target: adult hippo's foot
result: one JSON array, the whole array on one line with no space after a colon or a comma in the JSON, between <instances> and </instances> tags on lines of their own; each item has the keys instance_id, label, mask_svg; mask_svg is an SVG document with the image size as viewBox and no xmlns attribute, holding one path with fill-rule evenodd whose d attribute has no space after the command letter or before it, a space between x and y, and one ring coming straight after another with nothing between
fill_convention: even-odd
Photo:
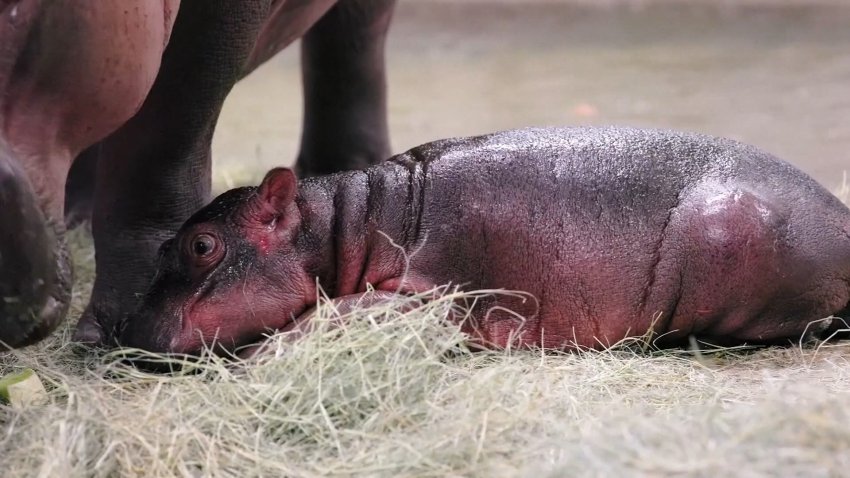
<instances>
[{"instance_id":1,"label":"adult hippo's foot","mask_svg":"<svg viewBox=\"0 0 850 478\"><path fill-rule=\"evenodd\" d=\"M25 175L10 157L10 153L0 146L0 349L19 347L36 342L49 334L63 319L69 307L72 278L70 263L64 241L62 225L51 225L45 219L37 204L36 198Z\"/></svg>"}]
</instances>

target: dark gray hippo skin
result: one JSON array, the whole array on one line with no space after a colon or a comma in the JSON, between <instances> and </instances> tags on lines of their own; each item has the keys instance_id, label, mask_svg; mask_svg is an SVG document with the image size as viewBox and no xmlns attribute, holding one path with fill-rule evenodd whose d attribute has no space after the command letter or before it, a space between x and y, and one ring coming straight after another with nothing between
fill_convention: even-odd
<instances>
[{"instance_id":1,"label":"dark gray hippo skin","mask_svg":"<svg viewBox=\"0 0 850 478\"><path fill-rule=\"evenodd\" d=\"M799 339L811 322L843 311L850 297L850 210L805 173L759 149L729 140L687 133L621 128L555 128L519 130L427 143L362 172L350 172L296 182L292 172L282 168L270 171L259 188L240 188L225 193L186 222L174 238L162 245L157 275L139 312L123 323L120 343L160 352L196 353L205 341L229 350L258 341L265 331L304 329L316 303L317 285L343 306L361 297L370 284L380 300L452 283L466 290L501 289L525 291L537 300L497 296L478 303L463 326L474 343L493 347L522 346L602 348L653 329L662 345L679 345L692 336L718 343L773 343Z\"/></svg>"}]
</instances>

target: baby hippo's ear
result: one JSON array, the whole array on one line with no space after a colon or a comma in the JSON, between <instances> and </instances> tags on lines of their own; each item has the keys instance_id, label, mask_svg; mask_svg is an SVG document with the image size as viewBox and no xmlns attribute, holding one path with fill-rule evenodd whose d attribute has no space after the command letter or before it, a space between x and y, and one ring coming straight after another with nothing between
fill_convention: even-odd
<instances>
[{"instance_id":1,"label":"baby hippo's ear","mask_svg":"<svg viewBox=\"0 0 850 478\"><path fill-rule=\"evenodd\" d=\"M257 195L255 199L256 204L254 209L257 214L257 218L264 223L270 223L274 221L284 214L289 205L294 201L297 191L297 179L293 171L288 168L274 168L267 173L257 190Z\"/></svg>"}]
</instances>

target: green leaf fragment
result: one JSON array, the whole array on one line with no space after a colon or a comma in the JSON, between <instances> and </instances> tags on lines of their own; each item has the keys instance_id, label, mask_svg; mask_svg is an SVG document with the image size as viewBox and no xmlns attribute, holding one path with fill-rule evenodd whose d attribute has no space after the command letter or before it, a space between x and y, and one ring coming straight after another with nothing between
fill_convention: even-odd
<instances>
[{"instance_id":1,"label":"green leaf fragment","mask_svg":"<svg viewBox=\"0 0 850 478\"><path fill-rule=\"evenodd\" d=\"M31 369L25 369L20 372L0 378L0 402L7 403L15 407L24 407L32 405L41 405L47 403L47 393L41 381L36 373Z\"/></svg>"}]
</instances>

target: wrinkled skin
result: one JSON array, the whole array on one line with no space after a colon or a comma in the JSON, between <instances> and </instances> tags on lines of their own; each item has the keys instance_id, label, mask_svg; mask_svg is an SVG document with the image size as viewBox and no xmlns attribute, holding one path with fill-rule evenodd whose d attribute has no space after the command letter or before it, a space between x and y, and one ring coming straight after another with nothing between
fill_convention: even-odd
<instances>
[{"instance_id":1,"label":"wrinkled skin","mask_svg":"<svg viewBox=\"0 0 850 478\"><path fill-rule=\"evenodd\" d=\"M0 292L6 300L0 303L0 341L11 347L31 343L47 335L66 315L72 283L70 264L66 251L64 219L73 224L91 219L96 249L97 276L91 300L77 328L75 339L95 344L109 342L118 320L134 309L151 278L157 246L210 197L210 143L222 103L235 82L301 36L305 90L305 120L297 169L306 176L367 166L388 157L383 46L393 7L393 0L245 0L186 0L99 2L76 0L0 0L0 186Z\"/></svg>"},{"instance_id":2,"label":"wrinkled skin","mask_svg":"<svg viewBox=\"0 0 850 478\"><path fill-rule=\"evenodd\" d=\"M721 344L774 343L801 338L810 322L844 311L850 297L850 210L813 180L790 165L755 148L732 141L691 134L619 128L523 129L422 145L363 172L351 172L297 182L289 169L272 169L259 187L229 190L193 216L161 250L158 272L139 312L123 324L120 343L154 351L192 354L211 342L228 351L257 341L267 331L305 329L320 288L341 303L352 303L373 286L384 298L420 292L449 282L465 289L503 289L525 291L537 300L502 297L477 303L464 327L474 344L485 346L602 347L653 330L660 346L681 344L691 336Z\"/></svg>"}]
</instances>

